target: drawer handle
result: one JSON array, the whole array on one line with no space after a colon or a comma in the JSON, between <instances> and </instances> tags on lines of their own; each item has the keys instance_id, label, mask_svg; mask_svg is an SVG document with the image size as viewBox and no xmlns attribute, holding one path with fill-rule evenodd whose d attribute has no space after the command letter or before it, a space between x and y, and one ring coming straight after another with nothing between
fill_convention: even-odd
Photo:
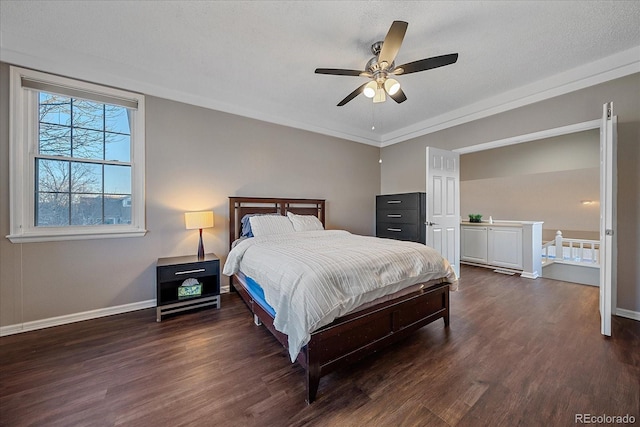
<instances>
[{"instance_id":1,"label":"drawer handle","mask_svg":"<svg viewBox=\"0 0 640 427\"><path fill-rule=\"evenodd\" d=\"M386 202L389 204L398 204L403 202L400 200L390 200Z\"/></svg>"},{"instance_id":2,"label":"drawer handle","mask_svg":"<svg viewBox=\"0 0 640 427\"><path fill-rule=\"evenodd\" d=\"M203 268L200 269L197 269L185 271L181 271L175 272L175 275L180 275L196 273L207 271Z\"/></svg>"},{"instance_id":3,"label":"drawer handle","mask_svg":"<svg viewBox=\"0 0 640 427\"><path fill-rule=\"evenodd\" d=\"M399 228L387 228L387 231L397 232L401 232L403 230Z\"/></svg>"},{"instance_id":4,"label":"drawer handle","mask_svg":"<svg viewBox=\"0 0 640 427\"><path fill-rule=\"evenodd\" d=\"M400 214L387 214L387 217L390 218L400 218L403 216Z\"/></svg>"}]
</instances>

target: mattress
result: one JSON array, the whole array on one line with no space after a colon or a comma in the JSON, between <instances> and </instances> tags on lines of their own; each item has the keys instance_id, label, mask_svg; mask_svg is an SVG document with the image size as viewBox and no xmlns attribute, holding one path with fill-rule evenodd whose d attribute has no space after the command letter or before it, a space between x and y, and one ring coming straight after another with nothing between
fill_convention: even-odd
<instances>
[{"instance_id":1,"label":"mattress","mask_svg":"<svg viewBox=\"0 0 640 427\"><path fill-rule=\"evenodd\" d=\"M344 315L353 314L365 310L375 305L389 301L420 290L424 288L443 283L445 279L435 279L431 281L414 285L398 291L392 294L380 297L370 302L365 303L359 306ZM242 273L237 275L238 280L242 283L254 302L258 303L262 308L274 318L276 314L275 309L268 304L265 298L263 289L256 281Z\"/></svg>"}]
</instances>

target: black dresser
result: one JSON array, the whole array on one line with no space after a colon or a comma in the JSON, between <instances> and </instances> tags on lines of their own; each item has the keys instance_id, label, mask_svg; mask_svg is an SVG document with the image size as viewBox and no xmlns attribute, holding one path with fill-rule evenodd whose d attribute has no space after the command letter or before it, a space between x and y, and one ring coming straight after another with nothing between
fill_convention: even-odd
<instances>
[{"instance_id":1,"label":"black dresser","mask_svg":"<svg viewBox=\"0 0 640 427\"><path fill-rule=\"evenodd\" d=\"M426 215L426 193L416 192L408 193L376 196L376 237L391 238L400 240L413 241L426 244L426 228L425 223Z\"/></svg>"}]
</instances>

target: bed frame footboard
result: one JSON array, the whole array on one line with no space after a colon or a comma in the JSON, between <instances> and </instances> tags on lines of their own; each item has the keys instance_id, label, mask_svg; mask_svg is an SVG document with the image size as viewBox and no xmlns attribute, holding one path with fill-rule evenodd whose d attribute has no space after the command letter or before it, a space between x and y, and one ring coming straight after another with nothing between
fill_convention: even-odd
<instances>
[{"instance_id":1,"label":"bed frame footboard","mask_svg":"<svg viewBox=\"0 0 640 427\"><path fill-rule=\"evenodd\" d=\"M321 377L336 369L361 359L407 336L416 330L442 317L446 328L449 324L449 283L442 282L400 297L339 318L330 324L312 333L310 342L298 353L297 361L306 371L307 402L312 403L316 397ZM232 283L252 313L276 338L284 347L288 348L287 336L274 328L272 316L257 302L251 296L245 288L243 277L234 275Z\"/></svg>"}]
</instances>

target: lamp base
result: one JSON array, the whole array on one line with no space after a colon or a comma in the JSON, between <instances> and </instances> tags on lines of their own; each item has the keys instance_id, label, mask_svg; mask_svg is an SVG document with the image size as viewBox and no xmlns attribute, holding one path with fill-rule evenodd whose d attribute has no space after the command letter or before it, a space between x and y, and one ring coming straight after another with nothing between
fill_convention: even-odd
<instances>
[{"instance_id":1,"label":"lamp base","mask_svg":"<svg viewBox=\"0 0 640 427\"><path fill-rule=\"evenodd\" d=\"M199 244L197 256L199 260L203 260L204 258L204 249L202 235L202 229L199 229Z\"/></svg>"}]
</instances>

